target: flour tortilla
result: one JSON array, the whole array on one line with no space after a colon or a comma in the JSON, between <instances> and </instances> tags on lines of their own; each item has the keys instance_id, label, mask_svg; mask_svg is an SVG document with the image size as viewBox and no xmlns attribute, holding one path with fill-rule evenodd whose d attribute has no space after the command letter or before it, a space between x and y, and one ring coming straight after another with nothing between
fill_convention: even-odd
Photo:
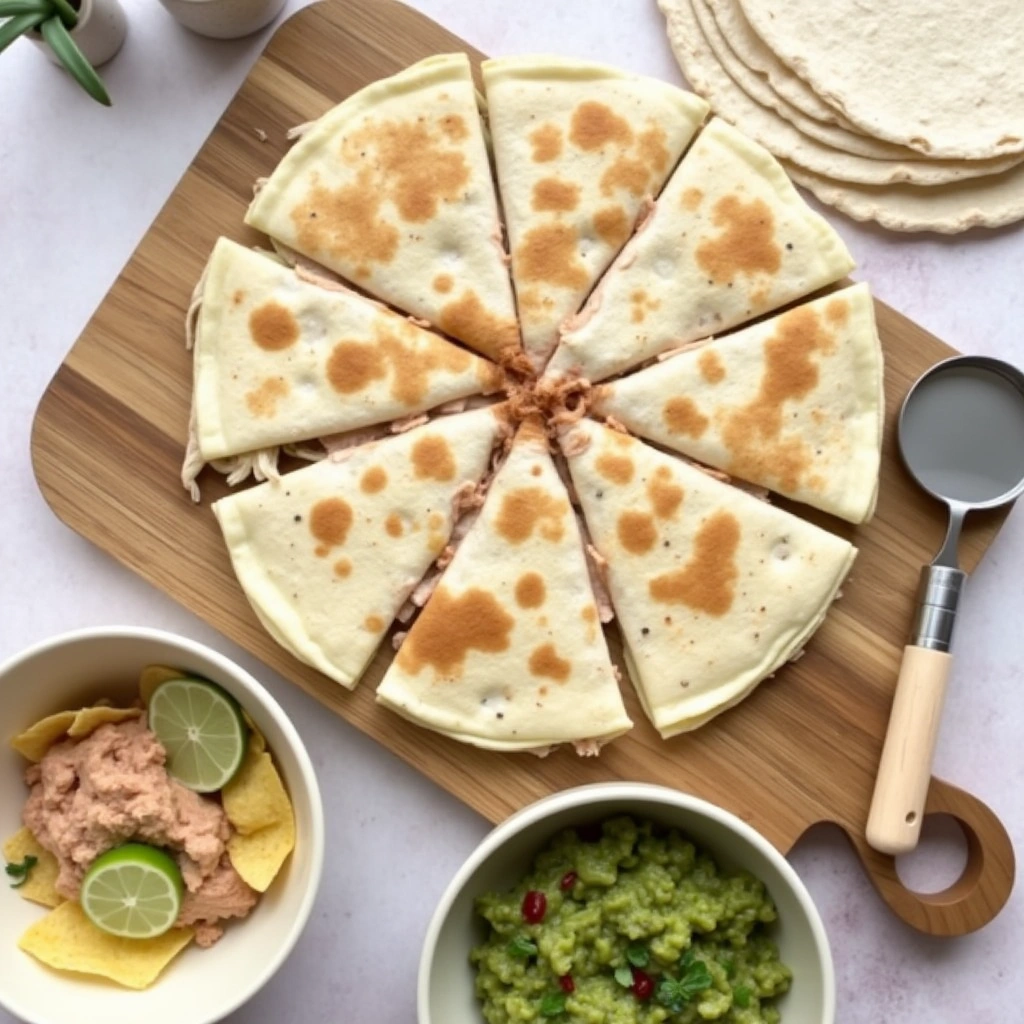
<instances>
[{"instance_id":1,"label":"flour tortilla","mask_svg":"<svg viewBox=\"0 0 1024 1024\"><path fill-rule=\"evenodd\" d=\"M878 487L883 411L883 359L868 285L857 284L716 340L686 350L637 373L598 388L591 410L615 418L632 432L733 475L859 524L873 513Z\"/></svg>"},{"instance_id":2,"label":"flour tortilla","mask_svg":"<svg viewBox=\"0 0 1024 1024\"><path fill-rule=\"evenodd\" d=\"M854 265L845 245L827 222L809 209L772 155L717 117L699 135L664 190L651 217L614 262L576 320L568 324L546 374L551 378L578 373L592 381L602 380L681 344L722 332L793 301L843 277Z\"/></svg>"},{"instance_id":3,"label":"flour tortilla","mask_svg":"<svg viewBox=\"0 0 1024 1024\"><path fill-rule=\"evenodd\" d=\"M986 0L952 3L941 0L835 0L825 5L816 0L739 0L749 23L774 53L807 82L816 93L873 136L906 145L932 157L981 159L1024 151L1024 63L1020 55L1024 35L1024 5Z\"/></svg>"},{"instance_id":4,"label":"flour tortilla","mask_svg":"<svg viewBox=\"0 0 1024 1024\"><path fill-rule=\"evenodd\" d=\"M659 5L666 17L670 41L684 74L694 89L709 101L716 112L775 154L823 176L861 184L885 184L893 182L912 182L923 185L937 185L971 176L997 173L1015 165L1019 157L1003 155L991 161L976 162L927 159L918 152L908 148L906 158L882 160L847 152L811 137L770 108L752 98L730 76L712 52L694 10L694 4L701 0L659 0ZM849 135L843 134L839 138L849 142Z\"/></svg>"},{"instance_id":5,"label":"flour tortilla","mask_svg":"<svg viewBox=\"0 0 1024 1024\"><path fill-rule=\"evenodd\" d=\"M541 369L557 343L557 329L564 319L576 312L596 281L630 235L648 197L656 196L709 111L705 101L664 82L593 63L556 57L532 56L487 60L482 66L495 162L509 240L524 348L535 367Z\"/></svg>"},{"instance_id":6,"label":"flour tortilla","mask_svg":"<svg viewBox=\"0 0 1024 1024\"><path fill-rule=\"evenodd\" d=\"M571 741L583 753L596 753L599 745L627 731L632 725L625 712L589 582L582 541L566 490L551 458L542 424L532 419L522 424L508 458L494 479L480 516L459 546L436 591L410 631L377 691L377 700L412 721L474 746L500 750L540 750Z\"/></svg>"},{"instance_id":7,"label":"flour tortilla","mask_svg":"<svg viewBox=\"0 0 1024 1024\"><path fill-rule=\"evenodd\" d=\"M630 672L648 716L663 738L693 729L745 698L758 684L799 651L822 622L857 553L849 543L639 441L585 419L563 436L563 447L593 542L607 563L608 586L619 621Z\"/></svg>"},{"instance_id":8,"label":"flour tortilla","mask_svg":"<svg viewBox=\"0 0 1024 1024\"><path fill-rule=\"evenodd\" d=\"M492 359L513 359L520 348L511 283L505 260L497 204L468 58L463 53L429 57L392 77L367 86L318 119L282 161L256 195L245 222L356 283L362 289L412 315L424 319Z\"/></svg>"},{"instance_id":9,"label":"flour tortilla","mask_svg":"<svg viewBox=\"0 0 1024 1024\"><path fill-rule=\"evenodd\" d=\"M873 220L889 230L904 232L931 231L944 234L958 233L977 227L996 228L1024 219L1024 164L998 175L927 188L904 184L874 187L835 182L788 164L785 169L796 182L810 191L822 202L857 220Z\"/></svg>"},{"instance_id":10,"label":"flour tortilla","mask_svg":"<svg viewBox=\"0 0 1024 1024\"><path fill-rule=\"evenodd\" d=\"M499 389L503 377L497 366L344 287L324 288L303 280L277 259L221 238L214 248L206 272L194 351L194 387L198 452L206 462L268 447L315 438L407 417L455 400Z\"/></svg>"},{"instance_id":11,"label":"flour tortilla","mask_svg":"<svg viewBox=\"0 0 1024 1024\"><path fill-rule=\"evenodd\" d=\"M224 498L213 504L237 577L258 618L278 643L298 658L348 688L355 686L404 601L448 542L453 528L458 494L475 487L487 470L492 448L505 428L504 407L497 406L445 417L393 437L346 451L273 481Z\"/></svg>"}]
</instances>

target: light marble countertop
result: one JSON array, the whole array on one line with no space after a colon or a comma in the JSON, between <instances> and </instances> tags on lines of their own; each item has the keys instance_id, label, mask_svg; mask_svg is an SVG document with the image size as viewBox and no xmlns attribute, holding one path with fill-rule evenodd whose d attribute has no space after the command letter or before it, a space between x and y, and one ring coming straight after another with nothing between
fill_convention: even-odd
<instances>
[{"instance_id":1,"label":"light marble countertop","mask_svg":"<svg viewBox=\"0 0 1024 1024\"><path fill-rule=\"evenodd\" d=\"M320 773L328 826L327 865L319 902L295 953L270 984L230 1020L255 1024L287 1021L410 1024L415 1018L415 974L422 935L435 902L454 871L487 830L484 821L426 780L64 527L49 512L36 489L28 456L32 414L44 387L246 74L271 32L230 44L201 39L179 28L154 0L125 0L131 30L125 49L103 72L116 105L107 111L92 103L28 44L18 43L0 58L0 336L5 356L0 388L3 567L0 573L0 658L58 632L87 625L126 623L164 627L204 641L234 657L264 680L296 722ZM1024 907L1020 886L997 920L975 935L948 941L921 936L900 923L877 898L842 837L823 827L804 838L791 856L825 918L837 966L840 1024L1022 1020L1024 973L1019 966ZM1024 587L1024 513L1016 512L973 578L959 628L957 657L935 771L988 802L1024 851L1024 695ZM830 213L878 296L959 348L1024 362L1022 335L1024 228L946 239L885 234ZM412 0L417 6L487 53L558 52L592 58L679 81L653 0ZM957 876L963 845L941 829L903 868L906 881L935 890Z\"/></svg>"}]
</instances>

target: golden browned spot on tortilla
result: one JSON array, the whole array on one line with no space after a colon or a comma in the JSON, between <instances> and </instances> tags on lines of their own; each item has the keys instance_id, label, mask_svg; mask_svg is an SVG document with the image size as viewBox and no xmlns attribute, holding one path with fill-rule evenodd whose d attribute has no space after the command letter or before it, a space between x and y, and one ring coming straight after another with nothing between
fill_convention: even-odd
<instances>
[{"instance_id":1,"label":"golden browned spot on tortilla","mask_svg":"<svg viewBox=\"0 0 1024 1024\"><path fill-rule=\"evenodd\" d=\"M819 370L815 355L834 352L835 339L814 309L804 306L787 312L778 318L773 334L765 340L763 347L765 366L758 392L750 402L727 416L722 431L722 437L731 457L729 472L749 480L777 479L781 490L795 490L811 463L812 455L809 446L798 437L782 437L785 402L803 399L818 386Z\"/></svg>"},{"instance_id":2,"label":"golden browned spot on tortilla","mask_svg":"<svg viewBox=\"0 0 1024 1024\"><path fill-rule=\"evenodd\" d=\"M249 318L250 335L257 346L269 351L278 351L288 348L296 342L300 335L299 323L291 311L278 302L271 300L262 304L251 312Z\"/></svg>"},{"instance_id":3,"label":"golden browned spot on tortilla","mask_svg":"<svg viewBox=\"0 0 1024 1024\"><path fill-rule=\"evenodd\" d=\"M434 277L433 286L434 290L441 294L445 294L449 293L454 285L454 280L451 274L445 273L441 273Z\"/></svg>"},{"instance_id":4,"label":"golden browned spot on tortilla","mask_svg":"<svg viewBox=\"0 0 1024 1024\"><path fill-rule=\"evenodd\" d=\"M416 440L412 452L412 463L415 476L419 479L432 479L442 483L454 479L456 472L456 464L450 444L445 438L435 435L429 435Z\"/></svg>"},{"instance_id":5,"label":"golden browned spot on tortilla","mask_svg":"<svg viewBox=\"0 0 1024 1024\"><path fill-rule=\"evenodd\" d=\"M653 599L663 603L680 604L716 617L724 616L732 607L736 583L739 573L735 558L740 538L740 527L735 515L719 509L701 525L695 537L691 556L685 566L651 579L649 583L649 591Z\"/></svg>"},{"instance_id":6,"label":"golden browned spot on tortilla","mask_svg":"<svg viewBox=\"0 0 1024 1024\"><path fill-rule=\"evenodd\" d=\"M443 331L469 344L478 351L496 359L500 357L502 352L519 346L519 331L515 320L502 319L486 308L475 291L468 289L463 291L461 297L445 304L439 312L438 325Z\"/></svg>"},{"instance_id":7,"label":"golden browned spot on tortilla","mask_svg":"<svg viewBox=\"0 0 1024 1024\"><path fill-rule=\"evenodd\" d=\"M631 307L631 321L635 323L641 323L645 320L648 313L657 310L661 305L660 300L650 298L644 289L635 289L630 296Z\"/></svg>"},{"instance_id":8,"label":"golden browned spot on tortilla","mask_svg":"<svg viewBox=\"0 0 1024 1024\"><path fill-rule=\"evenodd\" d=\"M837 327L845 326L849 316L849 303L845 300L840 298L836 298L829 301L825 307L825 317L832 326Z\"/></svg>"},{"instance_id":9,"label":"golden browned spot on tortilla","mask_svg":"<svg viewBox=\"0 0 1024 1024\"><path fill-rule=\"evenodd\" d=\"M531 475L537 476L541 475L542 469L540 465L534 465L531 469Z\"/></svg>"},{"instance_id":10,"label":"golden browned spot on tortilla","mask_svg":"<svg viewBox=\"0 0 1024 1024\"><path fill-rule=\"evenodd\" d=\"M633 139L633 132L627 121L619 116L607 105L594 101L583 101L573 112L569 136L572 143L583 150L590 151L600 150L610 143L616 143L622 146L629 145Z\"/></svg>"},{"instance_id":11,"label":"golden browned spot on tortilla","mask_svg":"<svg viewBox=\"0 0 1024 1024\"><path fill-rule=\"evenodd\" d=\"M586 623L595 623L598 618L598 613L596 607L593 605L587 605L582 609L581 616Z\"/></svg>"},{"instance_id":12,"label":"golden browned spot on tortilla","mask_svg":"<svg viewBox=\"0 0 1024 1024\"><path fill-rule=\"evenodd\" d=\"M551 678L560 683L566 682L570 676L572 667L571 662L560 657L554 645L550 642L537 647L531 654L529 661L529 669L532 675Z\"/></svg>"},{"instance_id":13,"label":"golden browned spot on tortilla","mask_svg":"<svg viewBox=\"0 0 1024 1024\"><path fill-rule=\"evenodd\" d=\"M523 237L516 253L516 263L519 280L540 282L575 289L585 288L590 280L586 268L578 258L578 235L573 225L556 222L531 228Z\"/></svg>"},{"instance_id":14,"label":"golden browned spot on tortilla","mask_svg":"<svg viewBox=\"0 0 1024 1024\"><path fill-rule=\"evenodd\" d=\"M309 517L309 529L313 537L318 543L316 554L320 557L324 557L333 548L344 544L353 521L352 507L345 500L338 498L328 498L316 502L311 509Z\"/></svg>"},{"instance_id":15,"label":"golden browned spot on tortilla","mask_svg":"<svg viewBox=\"0 0 1024 1024\"><path fill-rule=\"evenodd\" d=\"M373 382L384 378L387 373L387 365L382 351L377 344L357 341L341 341L334 345L327 362L326 375L331 386L341 394L352 394L362 391Z\"/></svg>"},{"instance_id":16,"label":"golden browned spot on tortilla","mask_svg":"<svg viewBox=\"0 0 1024 1024\"><path fill-rule=\"evenodd\" d=\"M336 575L341 578L345 578L350 575L352 567L351 561L346 558L342 558L334 563L333 570Z\"/></svg>"},{"instance_id":17,"label":"golden browned spot on tortilla","mask_svg":"<svg viewBox=\"0 0 1024 1024\"><path fill-rule=\"evenodd\" d=\"M595 464L598 471L604 478L614 483L622 485L628 484L632 480L635 470L634 461L627 455L619 455L603 451L597 458Z\"/></svg>"},{"instance_id":18,"label":"golden browned spot on tortilla","mask_svg":"<svg viewBox=\"0 0 1024 1024\"><path fill-rule=\"evenodd\" d=\"M363 625L365 629L371 632L376 633L382 632L386 627L384 620L379 616L371 614L365 618Z\"/></svg>"},{"instance_id":19,"label":"golden browned spot on tortilla","mask_svg":"<svg viewBox=\"0 0 1024 1024\"><path fill-rule=\"evenodd\" d=\"M546 596L546 588L543 576L539 572L531 571L520 576L515 586L515 598L520 607L527 608L536 608L544 603Z\"/></svg>"},{"instance_id":20,"label":"golden browned spot on tortilla","mask_svg":"<svg viewBox=\"0 0 1024 1024\"><path fill-rule=\"evenodd\" d=\"M553 123L547 123L539 126L531 132L529 138L532 148L532 161L538 163L550 162L561 155L563 144L563 135L561 129Z\"/></svg>"},{"instance_id":21,"label":"golden browned spot on tortilla","mask_svg":"<svg viewBox=\"0 0 1024 1024\"><path fill-rule=\"evenodd\" d=\"M569 511L568 502L555 497L541 487L527 487L514 490L504 495L496 523L497 530L510 543L519 544L531 537L536 528L543 539L553 542L561 541L564 534L564 519Z\"/></svg>"},{"instance_id":22,"label":"golden browned spot on tortilla","mask_svg":"<svg viewBox=\"0 0 1024 1024\"><path fill-rule=\"evenodd\" d=\"M440 513L435 511L430 513L428 516L427 523L429 529L435 531L439 531L443 526L445 522L445 517Z\"/></svg>"},{"instance_id":23,"label":"golden browned spot on tortilla","mask_svg":"<svg viewBox=\"0 0 1024 1024\"><path fill-rule=\"evenodd\" d=\"M521 315L540 315L551 309L554 304L553 299L535 288L528 288L518 293L518 307Z\"/></svg>"},{"instance_id":24,"label":"golden browned spot on tortilla","mask_svg":"<svg viewBox=\"0 0 1024 1024\"><path fill-rule=\"evenodd\" d=\"M624 189L637 197L643 196L650 189L651 175L650 168L643 160L624 156L620 156L614 163L605 170L600 180L600 188L603 195L609 196L618 188Z\"/></svg>"},{"instance_id":25,"label":"golden browned spot on tortilla","mask_svg":"<svg viewBox=\"0 0 1024 1024\"><path fill-rule=\"evenodd\" d=\"M456 374L464 372L471 366L472 358L468 352L431 335L418 335L418 344L412 328L408 327L405 332L405 339L388 330L377 329L377 340L381 353L389 361L391 369L391 396L404 405L413 406L422 403L428 392L431 375L435 372Z\"/></svg>"},{"instance_id":26,"label":"golden browned spot on tortilla","mask_svg":"<svg viewBox=\"0 0 1024 1024\"><path fill-rule=\"evenodd\" d=\"M440 118L440 126L445 135L453 142L457 142L465 140L469 134L464 118L457 114L448 114Z\"/></svg>"},{"instance_id":27,"label":"golden browned spot on tortilla","mask_svg":"<svg viewBox=\"0 0 1024 1024\"><path fill-rule=\"evenodd\" d=\"M611 442L619 447L631 448L634 443L634 439L629 435L618 430L612 430L606 435Z\"/></svg>"},{"instance_id":28,"label":"golden browned spot on tortilla","mask_svg":"<svg viewBox=\"0 0 1024 1024\"><path fill-rule=\"evenodd\" d=\"M625 550L633 554L643 554L651 550L657 539L657 532L653 518L650 514L633 510L627 510L620 515L617 522L617 534L620 543Z\"/></svg>"},{"instance_id":29,"label":"golden browned spot on tortilla","mask_svg":"<svg viewBox=\"0 0 1024 1024\"><path fill-rule=\"evenodd\" d=\"M725 368L717 352L711 347L706 347L698 357L698 367L704 380L709 383L716 384L722 381L726 375Z\"/></svg>"},{"instance_id":30,"label":"golden browned spot on tortilla","mask_svg":"<svg viewBox=\"0 0 1024 1024\"><path fill-rule=\"evenodd\" d=\"M650 127L640 133L637 140L637 147L644 162L654 171L664 171L668 166L670 155L666 144L667 138L665 131L659 124L652 123Z\"/></svg>"},{"instance_id":31,"label":"golden browned spot on tortilla","mask_svg":"<svg viewBox=\"0 0 1024 1024\"><path fill-rule=\"evenodd\" d=\"M380 466L372 466L365 471L362 476L360 482L361 489L364 493L371 494L380 493L386 486L388 481L388 477L384 468Z\"/></svg>"},{"instance_id":32,"label":"golden browned spot on tortilla","mask_svg":"<svg viewBox=\"0 0 1024 1024\"><path fill-rule=\"evenodd\" d=\"M246 393L246 405L253 416L260 418L272 418L276 415L278 402L289 394L290 388L284 378L278 376L264 379L256 390Z\"/></svg>"},{"instance_id":33,"label":"golden browned spot on tortilla","mask_svg":"<svg viewBox=\"0 0 1024 1024\"><path fill-rule=\"evenodd\" d=\"M385 524L385 528L388 535L394 538L398 538L403 535L404 529L401 517L396 513L392 513L388 515Z\"/></svg>"},{"instance_id":34,"label":"golden browned spot on tortilla","mask_svg":"<svg viewBox=\"0 0 1024 1024\"><path fill-rule=\"evenodd\" d=\"M503 609L493 594L475 586L457 597L440 584L399 649L396 660L402 669L416 675L426 666L432 667L437 675L455 678L461 675L466 656L472 650L496 654L510 647L509 635L515 623L515 619Z\"/></svg>"},{"instance_id":35,"label":"golden browned spot on tortilla","mask_svg":"<svg viewBox=\"0 0 1024 1024\"><path fill-rule=\"evenodd\" d=\"M554 177L540 179L534 186L532 197L532 209L537 212L568 212L574 210L578 206L580 194L579 186Z\"/></svg>"},{"instance_id":36,"label":"golden browned spot on tortilla","mask_svg":"<svg viewBox=\"0 0 1024 1024\"><path fill-rule=\"evenodd\" d=\"M702 414L692 399L688 396L674 396L667 401L663 408L663 420L670 431L677 434L682 434L698 439L706 430L710 422L707 416Z\"/></svg>"},{"instance_id":37,"label":"golden browned spot on tortilla","mask_svg":"<svg viewBox=\"0 0 1024 1024\"><path fill-rule=\"evenodd\" d=\"M683 190L681 197L681 202L684 209L688 212L694 212L700 205L703 199L704 192L700 189L695 187L689 187Z\"/></svg>"},{"instance_id":38,"label":"golden browned spot on tortilla","mask_svg":"<svg viewBox=\"0 0 1024 1024\"><path fill-rule=\"evenodd\" d=\"M725 284L733 281L738 274L776 274L781 264L781 250L774 237L774 219L771 209L762 199L756 198L746 202L739 195L727 195L716 201L711 220L720 231L718 235L705 239L696 248L695 257L700 268L717 284Z\"/></svg>"},{"instance_id":39,"label":"golden browned spot on tortilla","mask_svg":"<svg viewBox=\"0 0 1024 1024\"><path fill-rule=\"evenodd\" d=\"M668 519L672 517L684 499L684 492L682 488L673 482L671 470L663 465L658 467L647 485L648 497L656 515L660 518Z\"/></svg>"},{"instance_id":40,"label":"golden browned spot on tortilla","mask_svg":"<svg viewBox=\"0 0 1024 1024\"><path fill-rule=\"evenodd\" d=\"M620 205L610 205L598 209L594 215L593 221L595 230L599 238L612 248L617 248L623 244L629 236L631 227L626 210Z\"/></svg>"},{"instance_id":41,"label":"golden browned spot on tortilla","mask_svg":"<svg viewBox=\"0 0 1024 1024\"><path fill-rule=\"evenodd\" d=\"M244 301L245 293L242 289L236 289L233 294L232 299L233 305L237 307Z\"/></svg>"}]
</instances>

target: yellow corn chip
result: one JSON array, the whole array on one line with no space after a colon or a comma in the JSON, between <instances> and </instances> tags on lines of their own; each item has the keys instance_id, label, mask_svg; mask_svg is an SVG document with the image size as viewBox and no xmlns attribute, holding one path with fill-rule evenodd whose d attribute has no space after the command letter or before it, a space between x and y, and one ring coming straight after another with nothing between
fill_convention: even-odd
<instances>
[{"instance_id":1,"label":"yellow corn chip","mask_svg":"<svg viewBox=\"0 0 1024 1024\"><path fill-rule=\"evenodd\" d=\"M68 736L75 739L80 739L89 735L101 725L107 723L115 723L138 717L143 713L137 708L120 708L98 705L79 710L67 732Z\"/></svg>"},{"instance_id":2,"label":"yellow corn chip","mask_svg":"<svg viewBox=\"0 0 1024 1024\"><path fill-rule=\"evenodd\" d=\"M189 675L181 670L159 665L151 665L144 668L140 674L139 685L140 696L144 704L148 705L154 691L162 684L172 679L180 679Z\"/></svg>"},{"instance_id":3,"label":"yellow corn chip","mask_svg":"<svg viewBox=\"0 0 1024 1024\"><path fill-rule=\"evenodd\" d=\"M44 718L14 737L10 742L11 747L30 761L37 762L43 758L50 747L65 735L77 717L77 711L62 711Z\"/></svg>"},{"instance_id":4,"label":"yellow corn chip","mask_svg":"<svg viewBox=\"0 0 1024 1024\"><path fill-rule=\"evenodd\" d=\"M265 738L254 722L246 711L242 709L243 718L250 731L250 737L248 747L249 751L254 750L261 752L266 750L266 742Z\"/></svg>"},{"instance_id":5,"label":"yellow corn chip","mask_svg":"<svg viewBox=\"0 0 1024 1024\"><path fill-rule=\"evenodd\" d=\"M58 862L54 855L40 845L27 827L23 827L4 843L2 851L4 858L8 863L17 864L22 863L27 856L35 857L37 862L30 870L26 879L22 884L16 887L16 891L22 898L50 907L55 907L64 902L65 898L56 891L55 885L59 870Z\"/></svg>"},{"instance_id":6,"label":"yellow corn chip","mask_svg":"<svg viewBox=\"0 0 1024 1024\"><path fill-rule=\"evenodd\" d=\"M246 883L259 892L264 892L268 889L295 845L295 832L294 817L290 808L286 819L249 835L233 834L228 843L228 852L232 865Z\"/></svg>"},{"instance_id":7,"label":"yellow corn chip","mask_svg":"<svg viewBox=\"0 0 1024 1024\"><path fill-rule=\"evenodd\" d=\"M19 947L50 967L100 976L132 989L143 989L150 986L174 957L184 949L193 938L194 932L190 929L173 929L156 938L135 940L116 937L102 931L90 922L76 901L68 901L59 906L29 928L20 938Z\"/></svg>"},{"instance_id":8,"label":"yellow corn chip","mask_svg":"<svg viewBox=\"0 0 1024 1024\"><path fill-rule=\"evenodd\" d=\"M268 752L258 749L251 741L244 761L237 774L221 791L222 803L226 814L235 831L243 835L250 835L269 826L280 823L292 817L292 807L282 781Z\"/></svg>"}]
</instances>

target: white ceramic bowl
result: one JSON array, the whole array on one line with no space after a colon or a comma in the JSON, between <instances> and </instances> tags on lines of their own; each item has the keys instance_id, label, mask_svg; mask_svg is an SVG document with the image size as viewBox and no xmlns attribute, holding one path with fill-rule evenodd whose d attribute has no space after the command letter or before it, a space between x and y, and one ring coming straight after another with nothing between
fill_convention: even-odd
<instances>
[{"instance_id":1,"label":"white ceramic bowl","mask_svg":"<svg viewBox=\"0 0 1024 1024\"><path fill-rule=\"evenodd\" d=\"M206 951L191 946L171 964L150 989L140 992L49 970L16 948L19 935L46 910L23 900L5 886L0 891L0 1005L29 1024L140 1024L208 1024L230 1013L260 989L286 959L308 919L320 881L324 840L322 805L313 765L294 727L274 698L249 674L223 656L205 646L165 632L138 628L91 629L63 635L34 647L0 667L0 834L5 838L17 831L26 792L22 777L25 761L7 746L7 738L46 715L103 697L128 701L136 697L139 671L148 664L163 664L197 673L223 686L237 698L266 737L295 807L297 846L277 879L246 921L233 923L219 943Z\"/></svg>"},{"instance_id":2,"label":"white ceramic bowl","mask_svg":"<svg viewBox=\"0 0 1024 1024\"><path fill-rule=\"evenodd\" d=\"M782 960L794 970L793 988L778 1001L784 1024L833 1024L836 981L824 926L804 885L783 856L762 836L733 814L698 798L663 787L637 783L605 783L576 788L550 796L521 810L491 832L463 865L444 894L428 928L420 964L418 982L418 1024L483 1024L483 1015L474 994L474 972L469 963L469 949L485 938L487 925L474 915L473 899L486 891L512 889L528 871L532 859L560 829L626 813L678 828L711 853L722 867L747 869L764 882L778 908L779 920L771 932L779 947Z\"/></svg>"}]
</instances>

